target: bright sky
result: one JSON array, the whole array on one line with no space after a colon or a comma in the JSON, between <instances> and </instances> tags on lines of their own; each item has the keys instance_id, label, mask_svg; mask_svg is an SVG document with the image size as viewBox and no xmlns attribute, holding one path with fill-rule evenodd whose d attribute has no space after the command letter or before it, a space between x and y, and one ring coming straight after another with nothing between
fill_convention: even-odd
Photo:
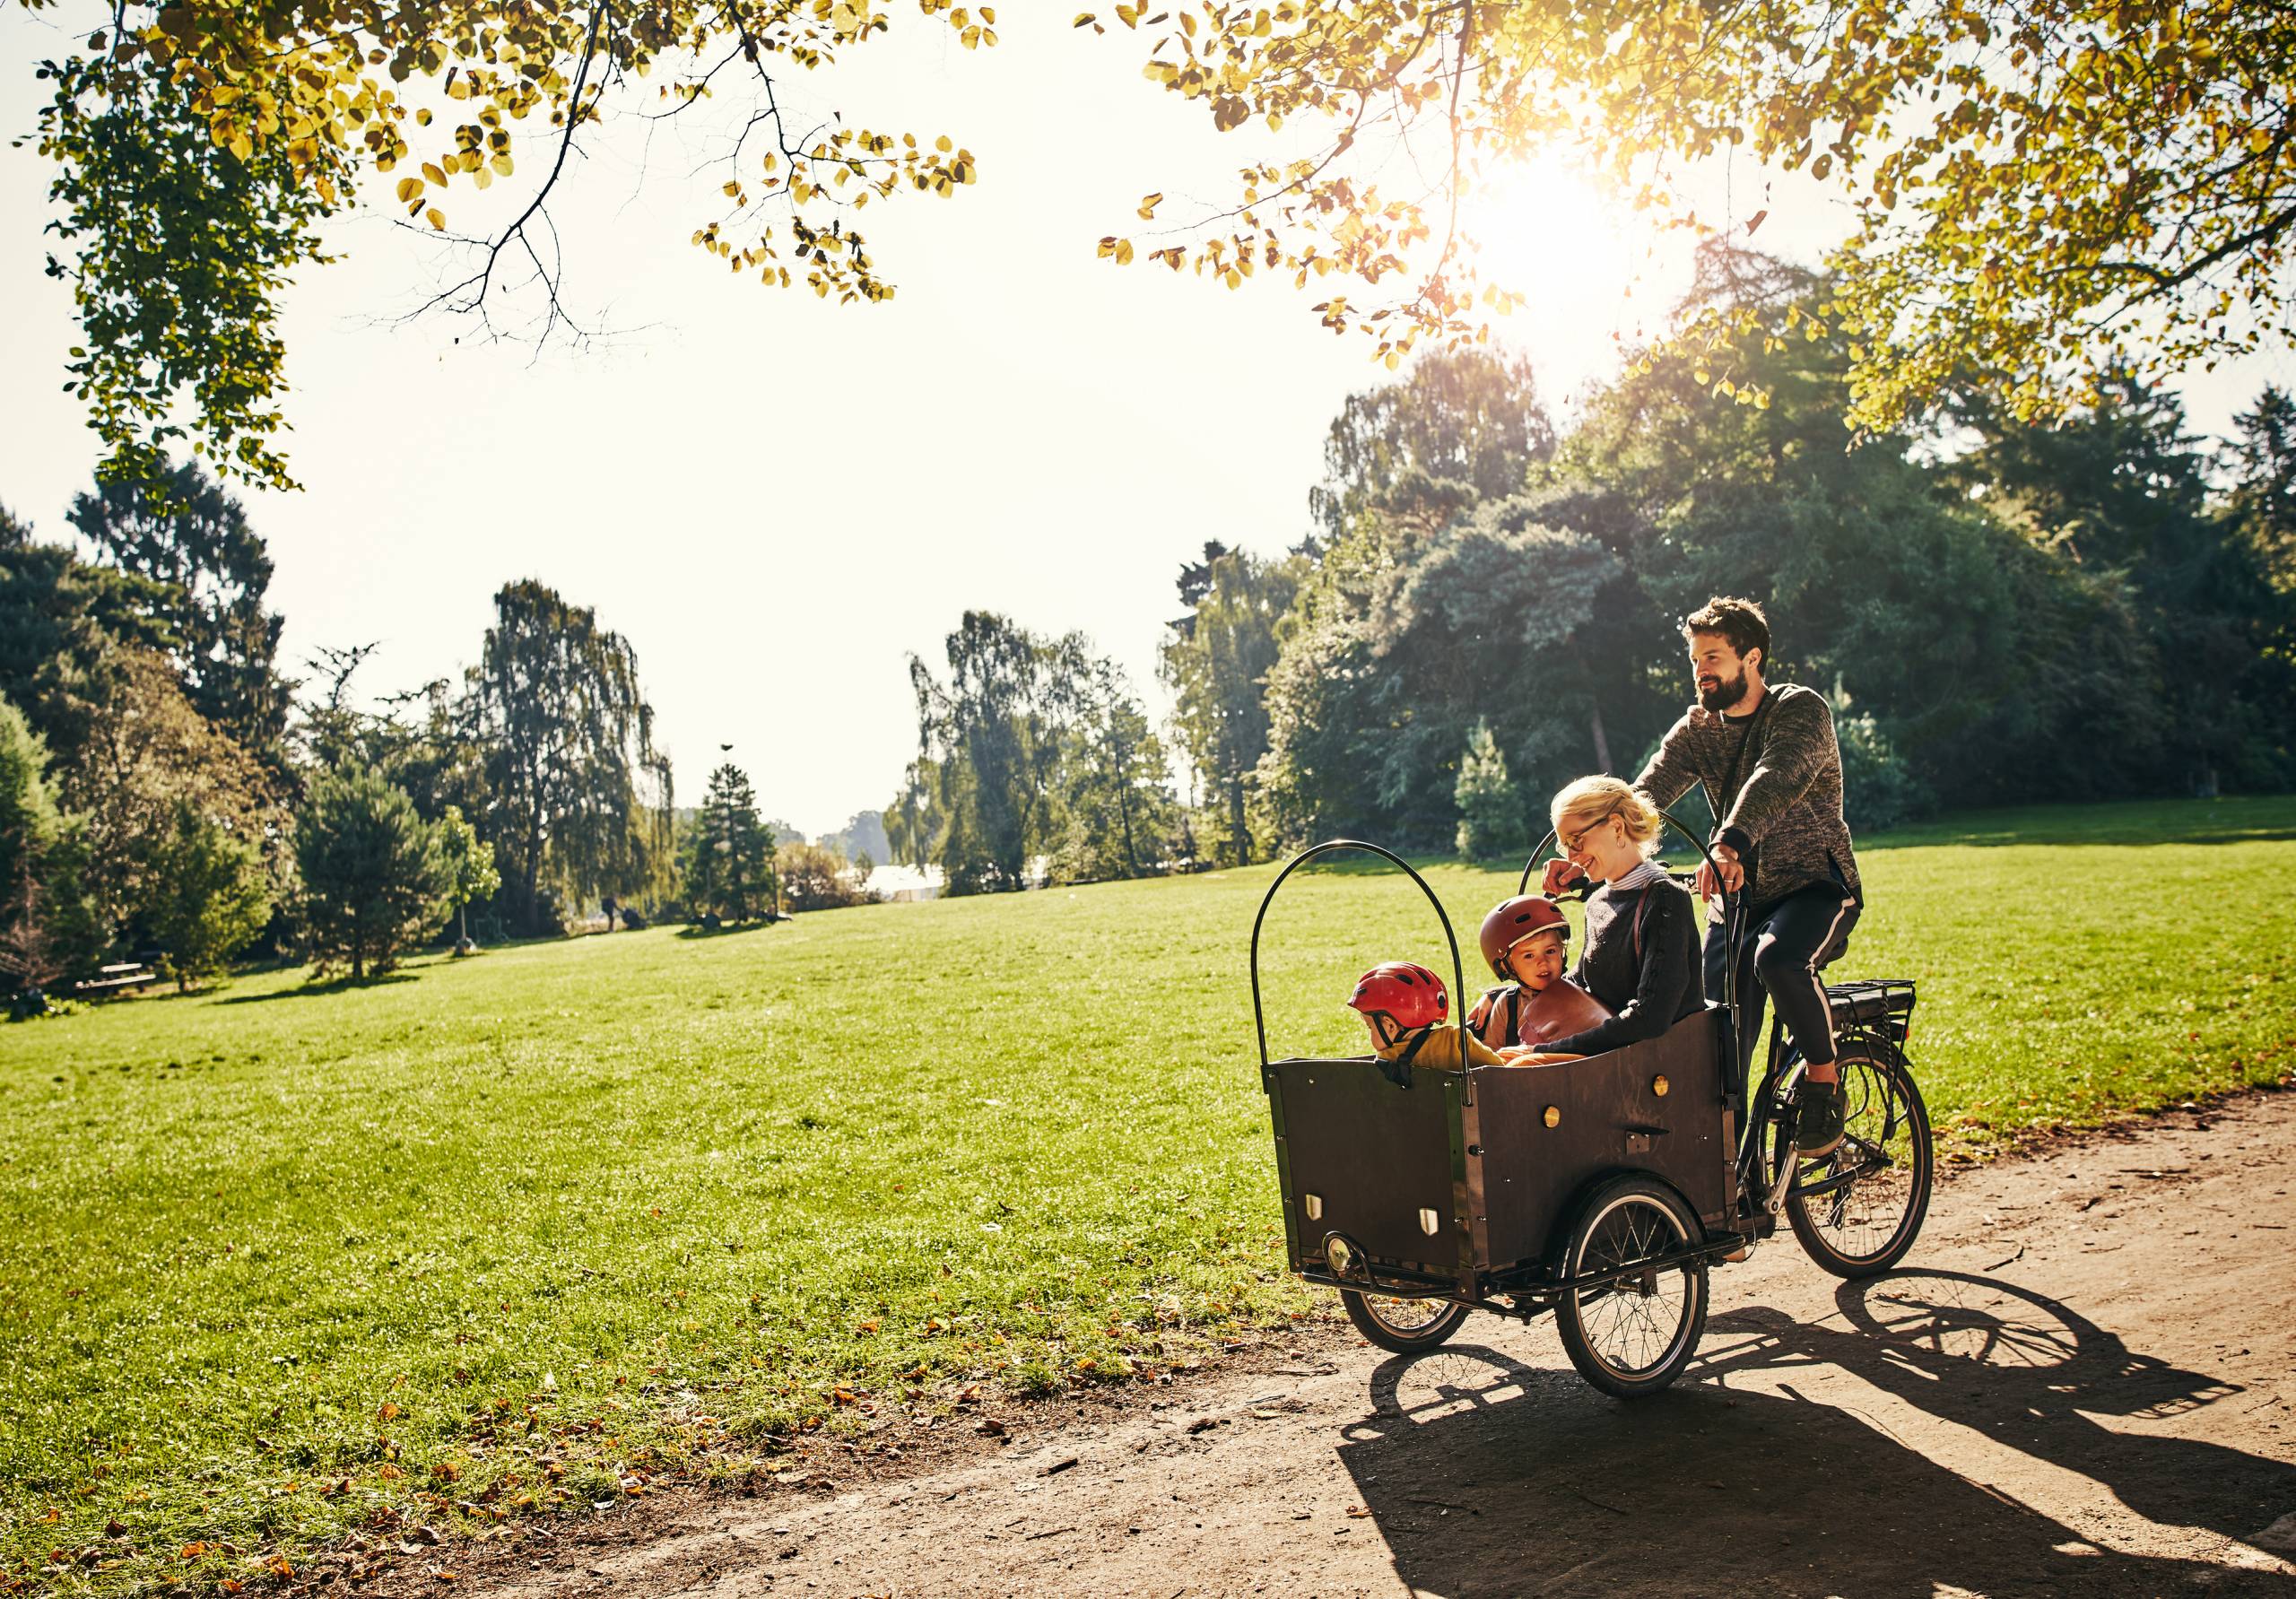
<instances>
[{"instance_id":1,"label":"bright sky","mask_svg":"<svg viewBox=\"0 0 2296 1599\"><path fill-rule=\"evenodd\" d=\"M554 213L566 242L570 307L622 333L580 352L480 343L472 324L440 316L398 325L445 265L387 211L343 220L328 239L349 259L308 276L289 301L291 456L304 491L246 496L274 554L291 663L318 647L381 640L367 690L406 688L474 660L500 583L538 576L631 639L684 798L698 795L724 742L752 772L763 809L818 834L887 799L915 742L905 655L934 659L965 607L997 609L1042 631L1084 629L1161 708L1153 667L1179 564L1210 538L1274 552L1301 534L1326 425L1349 392L1383 379L1359 342L1322 332L1303 294L1266 278L1233 293L1145 265L1118 270L1093 255L1101 233L1135 231L1137 196L1161 189L1166 222L1226 196L1229 176L1265 137L1212 134L1206 117L1140 78L1140 36L1091 37L1037 5L1006 12L996 48L970 53L914 17L802 92L871 126L950 134L979 158L979 182L946 203L911 194L865 213L874 255L900 287L889 306L839 308L734 277L686 241L718 202L709 125L610 128ZM1684 281L1685 243L1655 247L1632 219L1558 166L1529 168L1482 221L1502 275L1532 296L1507 330L1536 361L1552 403L1610 373L1613 338L1660 314ZM98 454L60 369L75 335L65 286L43 275L46 166L30 146L0 150L0 500L53 538ZM98 25L109 8L69 0L37 19L0 0L0 133L30 132L41 95L31 67ZM1772 211L1759 242L1813 257L1835 225L1823 201L1764 193L1758 172L1713 175L1711 215ZM2259 366L2197 382L2187 391L2198 427L2221 431L2273 369ZM517 200L542 167L522 139L520 174L487 198ZM484 220L464 188L457 224Z\"/></svg>"}]
</instances>

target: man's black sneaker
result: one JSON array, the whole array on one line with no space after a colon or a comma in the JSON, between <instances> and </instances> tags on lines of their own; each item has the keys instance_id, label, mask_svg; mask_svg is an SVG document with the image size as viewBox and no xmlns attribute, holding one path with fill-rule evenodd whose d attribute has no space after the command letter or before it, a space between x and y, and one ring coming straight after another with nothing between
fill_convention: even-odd
<instances>
[{"instance_id":1,"label":"man's black sneaker","mask_svg":"<svg viewBox=\"0 0 2296 1599\"><path fill-rule=\"evenodd\" d=\"M1805 1079L1796 1097L1796 1146L1803 1157L1816 1158L1831 1153L1842 1141L1844 1127L1843 1097L1839 1083L1816 1083Z\"/></svg>"}]
</instances>

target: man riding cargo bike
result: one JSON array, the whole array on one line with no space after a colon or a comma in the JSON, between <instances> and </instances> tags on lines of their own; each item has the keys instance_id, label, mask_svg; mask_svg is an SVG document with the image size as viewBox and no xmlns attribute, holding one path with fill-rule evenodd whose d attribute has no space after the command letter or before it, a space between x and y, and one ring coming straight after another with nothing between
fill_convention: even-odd
<instances>
[{"instance_id":1,"label":"man riding cargo bike","mask_svg":"<svg viewBox=\"0 0 2296 1599\"><path fill-rule=\"evenodd\" d=\"M1840 754L1828 705L1821 694L1797 684L1764 682L1771 638L1762 609L1750 600L1716 596L1683 623L1699 695L1631 786L1662 811L1696 786L1702 786L1718 823L1709 846L1712 864L1699 873L1701 893L1736 893L1746 904L1735 980L1747 1023L1738 1038L1742 1069L1760 1031L1766 990L1805 1067L1796 1134L1804 1152L1828 1153L1841 1136L1844 1108L1829 1004L1818 971L1841 953L1863 908L1862 890L1844 813ZM1705 990L1720 994L1728 947L1723 920L1708 927L1705 948ZM1581 875L1569 860L1556 860L1545 869L1549 892Z\"/></svg>"},{"instance_id":2,"label":"man riding cargo bike","mask_svg":"<svg viewBox=\"0 0 2296 1599\"><path fill-rule=\"evenodd\" d=\"M1743 1258L1786 1217L1805 1253L1830 1273L1857 1279L1889 1270L1909 1250L1926 1214L1934 1163L1927 1116L1906 1057L1915 985L1900 978L1823 985L1817 972L1839 953L1860 904L1829 710L1813 691L1761 681L1768 633L1757 606L1718 599L1686 623L1701 701L1675 728L1635 786L1582 781L1557 797L1570 857L1544 864L1550 896L1600 877L1610 918L1580 968L1605 1009L1650 1012L1652 1024L1608 1023L1489 1056L1494 996L1454 1023L1433 986L1422 1028L1457 1031L1456 1046L1417 1047L1412 1065L1370 1057L1270 1057L1259 978L1259 943L1268 905L1299 867L1335 851L1371 853L1405 872L1436 909L1450 950L1449 992L1462 992L1465 974L1448 915L1422 876L1385 847L1343 839L1312 846L1283 868L1264 898L1250 944L1255 1011L1292 1269L1337 1290L1356 1326L1380 1346L1405 1353L1440 1344L1474 1308L1524 1319L1552 1311L1571 1362L1590 1383L1622 1397L1657 1392L1687 1368L1704 1326L1709 1267ZM1670 957L1655 916L1679 882L1653 858L1652 813L1701 850L1697 884L1709 909L1700 995L1692 926ZM1523 900L1546 847L1544 839L1482 943L1493 972L1521 976L1504 958L1546 915ZM1718 823L1709 844L1654 803L1675 798L1703 782ZM1759 1075L1752 1071L1766 989L1778 1004ZM1687 989L1645 993L1680 960L1691 964Z\"/></svg>"}]
</instances>

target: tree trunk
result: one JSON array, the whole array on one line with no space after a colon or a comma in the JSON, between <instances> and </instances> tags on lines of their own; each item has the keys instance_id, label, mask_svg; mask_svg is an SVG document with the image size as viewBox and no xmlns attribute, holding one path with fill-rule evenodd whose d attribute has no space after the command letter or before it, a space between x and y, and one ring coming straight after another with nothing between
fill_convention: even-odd
<instances>
[{"instance_id":1,"label":"tree trunk","mask_svg":"<svg viewBox=\"0 0 2296 1599\"><path fill-rule=\"evenodd\" d=\"M1231 778L1230 783L1231 846L1235 856L1232 864L1239 866L1249 864L1250 839L1246 820L1246 800L1243 779L1239 774Z\"/></svg>"},{"instance_id":2,"label":"tree trunk","mask_svg":"<svg viewBox=\"0 0 2296 1599\"><path fill-rule=\"evenodd\" d=\"M1128 795L1120 779L1118 789L1119 808L1127 865L1127 875L1136 878L1140 873L1128 803Z\"/></svg>"},{"instance_id":3,"label":"tree trunk","mask_svg":"<svg viewBox=\"0 0 2296 1599\"><path fill-rule=\"evenodd\" d=\"M1589 706L1590 726L1595 750L1597 769L1605 773L1612 773L1613 769L1605 726L1598 704Z\"/></svg>"}]
</instances>

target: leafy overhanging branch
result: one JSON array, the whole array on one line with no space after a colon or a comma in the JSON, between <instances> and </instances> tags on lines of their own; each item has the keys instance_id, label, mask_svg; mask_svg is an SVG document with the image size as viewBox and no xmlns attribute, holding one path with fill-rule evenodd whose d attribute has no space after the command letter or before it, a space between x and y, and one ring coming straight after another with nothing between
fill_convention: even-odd
<instances>
[{"instance_id":1,"label":"leafy overhanging branch","mask_svg":"<svg viewBox=\"0 0 2296 1599\"><path fill-rule=\"evenodd\" d=\"M367 0L118 0L111 27L89 38L84 51L42 65L55 90L41 119L39 147L58 163L56 275L72 280L83 328L71 375L107 448L106 478L147 476L178 439L226 475L292 487L281 444L284 349L277 335L277 300L296 265L321 260L318 224L354 201L361 178L393 174L392 198L408 216L474 255L474 266L422 308L478 317L491 334L493 300L539 284L545 306L539 338L566 325L550 204L586 131L637 96L636 81L663 72L654 97L671 116L718 92L719 74L738 59L757 100L722 186L735 210L696 229L691 241L772 286L804 285L842 303L883 301L894 292L848 214L907 187L947 197L975 179L975 158L952 140L853 127L834 113L802 134L784 112L786 74L818 71L892 28L887 12L863 0L600 0L566 6L533 0L459 0L384 9ZM550 168L509 225L479 237L449 232L448 204L459 185L483 190L518 171L512 126L540 115L552 130ZM995 9L918 0L918 11L971 49L996 44ZM761 159L747 157L747 133L770 123L775 139ZM506 284L499 265L513 251L533 274Z\"/></svg>"},{"instance_id":2,"label":"leafy overhanging branch","mask_svg":"<svg viewBox=\"0 0 2296 1599\"><path fill-rule=\"evenodd\" d=\"M1241 204L1204 216L1149 257L1238 286L1257 267L1361 286L1363 304L1335 292L1317 307L1331 328L1367 333L1390 364L1420 342L1475 343L1511 300L1504 286L1481 283L1459 246L1458 202L1524 154L1558 148L1588 163L1663 222L1708 232L1672 174L1732 151L1835 187L1856 218L1851 237L1830 263L1839 291L1817 314L1855 338L1852 424L1872 432L1904 424L1956 389L1979 388L2029 418L2092 397L2098 376L2133 366L2154 374L2291 341L2289 239L2296 226L2296 15L2267 0L2104 4L2098 0L1693 0L1529 7L1484 0L1292 0L1260 6L1202 2L1193 6L1116 5L1110 21L1158 32L1145 71L1169 91L1205 104L1218 131L1320 117L1335 130L1314 155L1241 168ZM1431 184L1448 221L1438 230L1426 197L1394 198L1376 182L1415 130L1436 129L1449 159ZM1752 325L1725 316L1692 326L1717 391L1756 401L1760 387L1735 380ZM1107 236L1100 253L1123 265L1138 254L1128 237ZM1074 22L1104 31L1099 12Z\"/></svg>"}]
</instances>

